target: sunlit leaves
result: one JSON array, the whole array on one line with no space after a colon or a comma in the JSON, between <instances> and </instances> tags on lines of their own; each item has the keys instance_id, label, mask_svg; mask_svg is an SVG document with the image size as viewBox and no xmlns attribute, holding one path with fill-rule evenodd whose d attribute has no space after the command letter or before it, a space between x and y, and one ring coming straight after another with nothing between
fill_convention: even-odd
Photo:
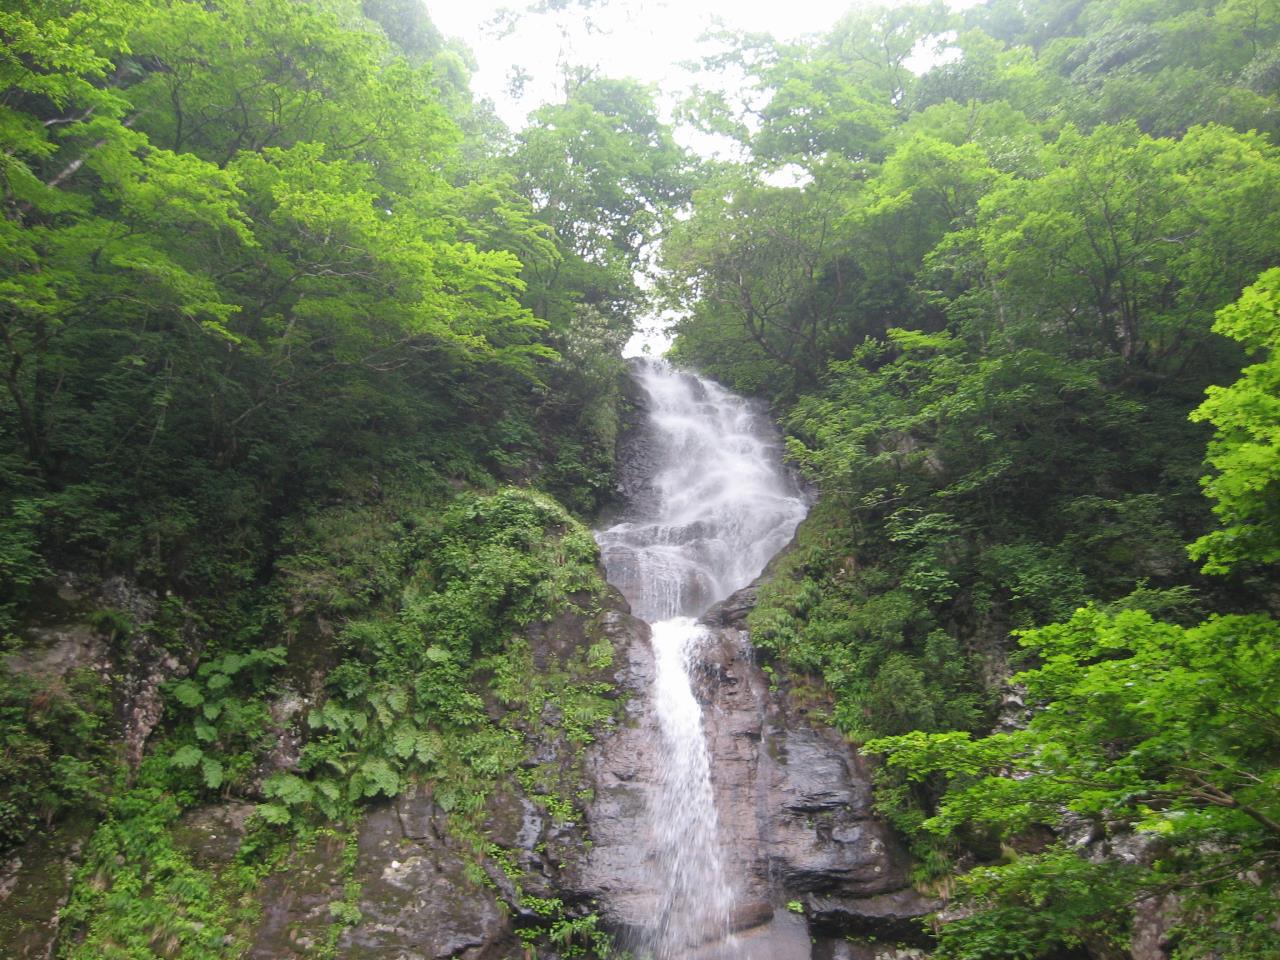
<instances>
[{"instance_id":1,"label":"sunlit leaves","mask_svg":"<svg viewBox=\"0 0 1280 960\"><path fill-rule=\"evenodd\" d=\"M1149 139L1132 126L1102 127L1086 136L1068 128L1044 156L1049 168L1043 178L1011 180L982 200L975 235L993 280L999 284L1002 322L1044 335L1058 323L1063 340L1152 365L1185 348L1188 337L1204 338L1204 312L1227 298L1272 255L1275 197L1280 196L1280 162L1265 141L1219 128L1199 128L1182 141Z\"/></svg>"},{"instance_id":2,"label":"sunlit leaves","mask_svg":"<svg viewBox=\"0 0 1280 960\"><path fill-rule=\"evenodd\" d=\"M1193 419L1209 421L1217 428L1207 456L1216 472L1204 480L1205 491L1215 502L1214 511L1226 526L1199 539L1192 549L1192 555L1205 561L1205 572L1224 573L1237 566L1280 562L1280 270L1269 270L1244 292L1239 300L1219 311L1214 330L1243 343L1250 350L1260 353L1259 362L1246 367L1233 385L1209 387L1208 398L1193 414Z\"/></svg>"},{"instance_id":3,"label":"sunlit leaves","mask_svg":"<svg viewBox=\"0 0 1280 960\"><path fill-rule=\"evenodd\" d=\"M1096 822L1115 834L1131 829L1158 836L1168 846L1160 861L1132 866L1119 907L1161 891L1198 888L1217 883L1233 888L1232 871L1264 870L1280 834L1276 749L1280 734L1280 625L1266 617L1222 617L1189 629L1156 621L1139 609L1111 615L1083 608L1068 622L1025 633L1021 642L1036 653L1040 665L1012 678L1025 686L1031 716L1024 729L977 739L958 733L914 733L872 742L867 748L886 752L889 765L915 780L944 773L952 784L925 828L945 836L975 825L1010 841L1035 825L1055 826L1067 813ZM979 871L964 881L972 897L993 897L992 913L975 928L998 929L1001 913L1022 899L1012 886L1033 879L1055 902L1055 911L1075 919L1045 939L1082 937L1091 893L1087 886L1072 890L1064 880L1069 873L1097 870L1066 849ZM985 957L968 923L947 932L957 957ZM1257 889L1257 904L1267 903L1266 889ZM1202 922L1213 924L1211 909Z\"/></svg>"}]
</instances>

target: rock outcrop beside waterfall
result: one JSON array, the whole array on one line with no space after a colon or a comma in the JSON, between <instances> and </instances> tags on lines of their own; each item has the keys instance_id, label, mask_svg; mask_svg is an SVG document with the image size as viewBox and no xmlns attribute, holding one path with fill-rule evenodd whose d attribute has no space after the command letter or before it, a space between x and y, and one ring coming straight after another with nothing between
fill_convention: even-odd
<instances>
[{"instance_id":1,"label":"rock outcrop beside waterfall","mask_svg":"<svg viewBox=\"0 0 1280 960\"><path fill-rule=\"evenodd\" d=\"M526 960L520 928L545 928L548 919L529 905L561 901L568 921L595 913L597 907L578 879L591 846L585 824L557 815L512 781L489 795L481 829L486 840L505 853L503 861L481 855L456 832L428 783L413 784L393 800L372 803L357 822L338 824L288 852L280 869L268 874L249 898L261 911L238 928L236 942L227 944L225 956L264 960L295 960L322 955L358 960ZM15 849L0 865L0 960L48 960L75 941L58 922L95 823L88 815L67 820ZM570 655L607 641L616 652L614 664L582 677L582 683L608 682L643 683L649 626L630 615L624 598L609 589L594 612L566 609L548 621L530 624L524 632L535 670L553 669ZM233 868L249 830L255 804L241 799L189 809L173 827L174 850L214 876ZM31 648L0 667L58 678L73 670L109 668L111 652L80 608L89 605L77 600L75 608L40 628ZM574 780L581 747L563 734L563 724L548 723L528 732L532 763L554 767L585 791L587 779ZM302 708L282 712L281 742L297 740L306 729L305 711L313 702L306 696ZM110 600L148 601L142 589L109 582ZM353 883L359 891L350 902L359 920L339 927L333 905L348 901ZM597 731L602 743L611 743L631 721L624 719ZM144 745L151 730L145 728L121 746ZM136 637L134 649L150 649L149 637ZM127 724L137 723L137 710L122 713ZM540 960L556 960L557 953L539 950ZM619 710L634 708L641 698L631 697ZM346 833L354 837L352 848L343 848Z\"/></svg>"},{"instance_id":2,"label":"rock outcrop beside waterfall","mask_svg":"<svg viewBox=\"0 0 1280 960\"><path fill-rule=\"evenodd\" d=\"M517 931L546 923L531 905L562 901L566 919L586 917L598 908L580 878L593 846L587 824L560 819L515 783L507 784L488 797L482 832L493 848L505 851L505 862L482 856L458 837L428 784L415 785L392 801L374 805L358 826L353 877L359 885L359 921L342 931L331 954L340 960L525 960L529 955ZM250 960L299 960L314 955L332 933L331 904L344 899L343 851L334 838L321 838L313 848L298 848L286 869L267 877L258 899L263 905L263 917L251 932ZM588 680L614 680L622 698L633 682L644 682L644 665L649 650L647 625L629 614L625 600L611 589L594 617L566 610L548 622L531 625L526 632L535 666L543 670L575 651L607 639L615 651L614 665ZM572 768L578 749L562 735L535 739L530 762ZM190 848L208 850L214 837L236 832L223 816L208 817L191 817ZM626 718L601 731L600 749L608 749L632 727ZM556 953L539 950L542 960L556 960ZM622 706L632 709L640 698L630 697ZM225 844L228 859L238 844Z\"/></svg>"},{"instance_id":3,"label":"rock outcrop beside waterfall","mask_svg":"<svg viewBox=\"0 0 1280 960\"><path fill-rule=\"evenodd\" d=\"M815 720L754 663L744 622L755 601L755 588L749 586L710 610L703 619L712 632L695 682L704 707L712 772L728 872L738 891L734 921L736 944L708 946L702 955L773 960L888 957L928 943L919 919L939 906L909 886L907 856L887 824L873 813L870 775L862 758L835 730ZM619 652L619 685L630 693L628 723L597 743L588 756L587 775L595 798L588 808L589 853L565 878L578 895L595 900L608 926L638 942L657 913L651 870L637 826L653 796L662 761L647 692L652 681L653 659L645 633L635 630L630 650Z\"/></svg>"}]
</instances>

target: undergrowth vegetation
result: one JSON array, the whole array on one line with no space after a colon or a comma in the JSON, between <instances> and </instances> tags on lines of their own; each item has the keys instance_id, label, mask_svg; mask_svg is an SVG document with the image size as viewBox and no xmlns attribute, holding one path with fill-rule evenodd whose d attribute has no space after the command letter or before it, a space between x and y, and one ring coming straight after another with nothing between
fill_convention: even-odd
<instances>
[{"instance_id":1,"label":"undergrowth vegetation","mask_svg":"<svg viewBox=\"0 0 1280 960\"><path fill-rule=\"evenodd\" d=\"M447 813L476 814L499 775L511 775L526 755L520 734L491 719L477 678L492 674L500 696L514 702L523 692L512 683L519 676L525 685L538 683L536 672L516 669L527 665L528 647L511 639L514 632L530 622L550 618L578 595L593 603L603 587L595 568L597 552L589 533L550 498L508 488L489 496L461 495L436 518L417 526L397 558L401 562L399 588L362 616L351 618L335 640L342 660L326 674L326 701L308 715L310 737L301 757L300 774L280 773L263 784L270 802L260 812L271 822L286 823L295 811L313 807L329 818L342 818L355 802L374 796L395 797L410 777L436 781L435 799Z\"/></svg>"},{"instance_id":2,"label":"undergrowth vegetation","mask_svg":"<svg viewBox=\"0 0 1280 960\"><path fill-rule=\"evenodd\" d=\"M37 831L47 830L67 812L85 813L99 809L116 758L111 743L116 732L109 687L99 674L82 668L56 680L15 675L0 686L0 850L13 847Z\"/></svg>"},{"instance_id":3,"label":"undergrowth vegetation","mask_svg":"<svg viewBox=\"0 0 1280 960\"><path fill-rule=\"evenodd\" d=\"M489 494L464 493L428 508L407 508L398 523L369 533L364 553L379 559L327 579L326 603L311 606L304 616L346 614L319 697L306 711L306 739L295 767L272 770L268 759L281 732L269 706L286 692L288 653L283 645L206 656L191 676L169 685L165 736L155 744L131 783L121 775L107 793L106 818L91 840L64 919L68 957L224 957L245 949L244 932L258 916L257 885L333 824L356 828L369 801L397 797L413 784L423 784L446 816L452 841L468 852L483 883L485 862L508 862L482 830L488 797L498 785L519 784L532 801L566 824L580 819L580 753L616 709L607 677L613 652L607 639L535 666L525 630L568 611L588 622L599 613L603 586L597 570L597 549L588 531L549 496L505 487ZM238 853L227 864L201 864L196 850L178 844L184 812L209 803L259 797ZM606 946L588 918L566 916L560 904L545 909L545 923L523 928L530 941L546 936ZM333 904L334 945L343 925L359 922L358 885ZM562 762L532 763L531 752L539 742L564 742L571 753ZM329 517L319 528L343 531L347 521ZM372 582L380 585L361 600L351 594ZM519 898L519 870L511 875ZM313 583L296 567L299 582Z\"/></svg>"}]
</instances>

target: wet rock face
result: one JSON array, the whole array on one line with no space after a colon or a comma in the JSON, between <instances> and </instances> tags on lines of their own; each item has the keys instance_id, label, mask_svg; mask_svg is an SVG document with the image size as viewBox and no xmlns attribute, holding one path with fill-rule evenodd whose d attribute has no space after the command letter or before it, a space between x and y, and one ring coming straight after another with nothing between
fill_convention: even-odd
<instances>
[{"instance_id":1,"label":"wet rock face","mask_svg":"<svg viewBox=\"0 0 1280 960\"><path fill-rule=\"evenodd\" d=\"M626 399L617 451L616 472L616 487L617 501L631 512L651 506L656 495L652 482L660 466L660 453L658 435L648 415L648 398L633 375L625 379Z\"/></svg>"},{"instance_id":2,"label":"wet rock face","mask_svg":"<svg viewBox=\"0 0 1280 960\"><path fill-rule=\"evenodd\" d=\"M445 826L437 821L442 815L426 792L418 789L369 814L360 830L357 879L361 884L360 902L361 922L343 932L336 955L340 958L376 960L443 960L449 958L480 960L505 955L510 927L495 897L468 874L468 862L441 839Z\"/></svg>"},{"instance_id":3,"label":"wet rock face","mask_svg":"<svg viewBox=\"0 0 1280 960\"><path fill-rule=\"evenodd\" d=\"M722 841L738 900L733 925L740 930L735 945L706 955L771 960L807 960L811 957L892 956L882 952L848 953L849 937L881 945L927 943L918 919L941 906L910 888L907 856L887 824L873 813L870 775L861 757L836 731L814 722L784 693L772 688L753 658L744 628L756 598L751 586L713 608L704 618L712 633L698 676ZM603 919L626 940L652 922L655 910L642 825L663 764L649 700L654 661L646 633L636 632L617 682L631 693L627 724L592 750L586 772L595 797L587 816L592 847L571 881L582 895L598 900Z\"/></svg>"},{"instance_id":4,"label":"wet rock face","mask_svg":"<svg viewBox=\"0 0 1280 960\"><path fill-rule=\"evenodd\" d=\"M655 669L648 625L624 614L615 621L621 645L615 642L616 686L626 699L624 720L610 735L600 738L586 757L585 778L593 794L586 813L586 829L592 845L571 864L565 879L567 887L582 899L597 903L604 920L627 941L635 938L652 920L658 908L650 880L652 864L645 861L647 812L655 794L661 765L650 693Z\"/></svg>"},{"instance_id":5,"label":"wet rock face","mask_svg":"<svg viewBox=\"0 0 1280 960\"><path fill-rule=\"evenodd\" d=\"M286 867L265 877L253 898L262 905L262 915L247 932L246 960L300 960L315 956L336 939L332 955L340 960L511 960L523 955L497 891L486 887L474 871L476 863L450 840L446 817L425 787L419 786L370 810L356 831L353 879L359 883L357 924L335 929L334 905L343 905L348 893L344 841L338 834L321 834L312 845L297 846L289 855ZM174 834L175 844L202 866L217 872L232 864L254 805L232 802L188 811Z\"/></svg>"},{"instance_id":6,"label":"wet rock face","mask_svg":"<svg viewBox=\"0 0 1280 960\"><path fill-rule=\"evenodd\" d=\"M59 912L67 901L74 873L79 863L82 850L93 829L93 823L87 819L75 819L48 834L34 836L0 863L0 956L8 960L48 960L55 955L60 922Z\"/></svg>"},{"instance_id":7,"label":"wet rock face","mask_svg":"<svg viewBox=\"0 0 1280 960\"><path fill-rule=\"evenodd\" d=\"M322 836L311 849L296 851L290 856L287 868L266 878L255 896L263 907L262 918L251 933L251 945L245 956L250 960L297 960L314 955L327 941L333 920L330 905L343 899L343 842L334 836Z\"/></svg>"},{"instance_id":8,"label":"wet rock face","mask_svg":"<svg viewBox=\"0 0 1280 960\"><path fill-rule=\"evenodd\" d=\"M707 723L724 838L750 838L738 856L747 894L766 897L775 883L791 894L826 893L864 897L906 887L906 858L884 822L873 816L870 777L860 757L833 729L816 725L792 706L787 697L770 687L762 671L753 663L744 627L754 593L749 587L746 596L735 595L707 615L716 644L704 654L712 668L702 671Z\"/></svg>"}]
</instances>

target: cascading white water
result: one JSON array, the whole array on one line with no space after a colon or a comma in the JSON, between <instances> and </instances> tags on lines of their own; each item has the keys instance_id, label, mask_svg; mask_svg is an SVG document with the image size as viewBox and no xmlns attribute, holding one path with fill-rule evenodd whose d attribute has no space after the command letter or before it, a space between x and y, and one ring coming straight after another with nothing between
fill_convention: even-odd
<instances>
[{"instance_id":1,"label":"cascading white water","mask_svg":"<svg viewBox=\"0 0 1280 960\"><path fill-rule=\"evenodd\" d=\"M692 618L682 617L655 622L652 632L656 667L653 697L664 748L665 768L646 834L659 871L657 882L660 906L653 946L662 957L678 957L683 949L728 935L734 894L722 865L708 755L702 727L702 711L692 689L690 676L699 643L707 633Z\"/></svg>"},{"instance_id":2,"label":"cascading white water","mask_svg":"<svg viewBox=\"0 0 1280 960\"><path fill-rule=\"evenodd\" d=\"M650 482L620 522L597 534L609 578L628 597L635 615L652 623L679 615L696 616L757 576L771 557L786 544L806 509L799 491L781 468L777 434L757 405L704 378L675 369L663 361L645 361L635 374L647 397L654 460Z\"/></svg>"},{"instance_id":3,"label":"cascading white water","mask_svg":"<svg viewBox=\"0 0 1280 960\"><path fill-rule=\"evenodd\" d=\"M635 375L647 398L649 478L618 523L596 534L610 579L630 601L634 613L651 623L656 665L653 700L665 764L649 814L648 834L660 909L648 949L664 960L684 957L697 946L723 940L729 935L734 886L724 870L703 720L691 678L708 632L692 618L751 581L791 536L806 510L802 494L781 467L776 430L755 404L702 377L677 370L661 360L639 363Z\"/></svg>"}]
</instances>

